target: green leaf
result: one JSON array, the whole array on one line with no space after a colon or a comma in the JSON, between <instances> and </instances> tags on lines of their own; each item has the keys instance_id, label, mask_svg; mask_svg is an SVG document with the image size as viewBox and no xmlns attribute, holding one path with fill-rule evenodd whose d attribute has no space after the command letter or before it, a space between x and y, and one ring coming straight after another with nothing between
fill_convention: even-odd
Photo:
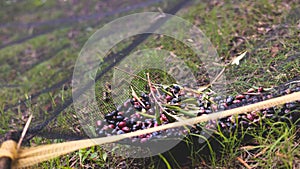
<instances>
[{"instance_id":1,"label":"green leaf","mask_svg":"<svg viewBox=\"0 0 300 169\"><path fill-rule=\"evenodd\" d=\"M102 155L103 160L106 161L107 159L107 153L105 151Z\"/></svg>"},{"instance_id":2,"label":"green leaf","mask_svg":"<svg viewBox=\"0 0 300 169\"><path fill-rule=\"evenodd\" d=\"M93 159L98 157L98 153L96 152L95 152L91 154L90 157L91 158Z\"/></svg>"}]
</instances>

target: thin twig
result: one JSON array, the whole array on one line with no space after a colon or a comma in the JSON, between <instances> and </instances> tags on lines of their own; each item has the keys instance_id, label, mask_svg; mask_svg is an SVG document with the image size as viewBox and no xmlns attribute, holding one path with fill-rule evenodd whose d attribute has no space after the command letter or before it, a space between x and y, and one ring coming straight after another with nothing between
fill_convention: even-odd
<instances>
[{"instance_id":1,"label":"thin twig","mask_svg":"<svg viewBox=\"0 0 300 169\"><path fill-rule=\"evenodd\" d=\"M260 156L266 152L269 148L270 147L265 147L265 148L254 156L254 158L256 158Z\"/></svg>"},{"instance_id":2,"label":"thin twig","mask_svg":"<svg viewBox=\"0 0 300 169\"><path fill-rule=\"evenodd\" d=\"M300 80L296 81L293 81L286 84L285 83L286 86L294 83L300 83Z\"/></svg>"},{"instance_id":3,"label":"thin twig","mask_svg":"<svg viewBox=\"0 0 300 169\"><path fill-rule=\"evenodd\" d=\"M32 119L33 115L31 114L28 119L24 127L20 138L17 146L17 149L18 151L24 138L28 129Z\"/></svg>"},{"instance_id":4,"label":"thin twig","mask_svg":"<svg viewBox=\"0 0 300 169\"><path fill-rule=\"evenodd\" d=\"M137 98L137 100L145 109L146 106L144 104L139 98L136 93L133 89L132 86L130 86L132 91L132 95L136 100Z\"/></svg>"},{"instance_id":5,"label":"thin twig","mask_svg":"<svg viewBox=\"0 0 300 169\"><path fill-rule=\"evenodd\" d=\"M244 160L239 157L235 158L241 163L248 169L252 169L253 168L244 161Z\"/></svg>"}]
</instances>

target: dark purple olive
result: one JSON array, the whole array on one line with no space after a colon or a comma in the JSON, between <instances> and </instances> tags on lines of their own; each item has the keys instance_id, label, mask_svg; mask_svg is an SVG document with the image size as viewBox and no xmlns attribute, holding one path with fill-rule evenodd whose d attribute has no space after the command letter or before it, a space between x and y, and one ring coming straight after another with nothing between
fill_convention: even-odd
<instances>
[{"instance_id":1,"label":"dark purple olive","mask_svg":"<svg viewBox=\"0 0 300 169\"><path fill-rule=\"evenodd\" d=\"M126 120L127 126L134 126L132 125L136 124L136 119L134 118L130 118L127 122Z\"/></svg>"},{"instance_id":2,"label":"dark purple olive","mask_svg":"<svg viewBox=\"0 0 300 169\"><path fill-rule=\"evenodd\" d=\"M122 130L118 130L117 133L118 135L126 133Z\"/></svg>"},{"instance_id":3,"label":"dark purple olive","mask_svg":"<svg viewBox=\"0 0 300 169\"><path fill-rule=\"evenodd\" d=\"M138 104L135 104L134 107L137 111L142 111L142 106Z\"/></svg>"},{"instance_id":4,"label":"dark purple olive","mask_svg":"<svg viewBox=\"0 0 300 169\"><path fill-rule=\"evenodd\" d=\"M248 120L253 121L254 119L254 118L249 112L246 116Z\"/></svg>"},{"instance_id":5,"label":"dark purple olive","mask_svg":"<svg viewBox=\"0 0 300 169\"><path fill-rule=\"evenodd\" d=\"M290 90L293 92L295 92L300 91L300 87L297 87Z\"/></svg>"},{"instance_id":6,"label":"dark purple olive","mask_svg":"<svg viewBox=\"0 0 300 169\"><path fill-rule=\"evenodd\" d=\"M171 101L173 97L169 95L167 95L166 98L167 102Z\"/></svg>"},{"instance_id":7,"label":"dark purple olive","mask_svg":"<svg viewBox=\"0 0 300 169\"><path fill-rule=\"evenodd\" d=\"M160 134L160 133L156 131L157 132L150 133L153 135L151 136L156 136Z\"/></svg>"},{"instance_id":8,"label":"dark purple olive","mask_svg":"<svg viewBox=\"0 0 300 169\"><path fill-rule=\"evenodd\" d=\"M218 108L218 110L222 111L226 109L227 108L223 105L219 105Z\"/></svg>"},{"instance_id":9,"label":"dark purple olive","mask_svg":"<svg viewBox=\"0 0 300 169\"><path fill-rule=\"evenodd\" d=\"M130 128L126 126L121 129L121 130L125 132L126 133L130 132Z\"/></svg>"},{"instance_id":10,"label":"dark purple olive","mask_svg":"<svg viewBox=\"0 0 300 169\"><path fill-rule=\"evenodd\" d=\"M142 92L141 97L144 101L149 102L149 96L147 94L143 93Z\"/></svg>"},{"instance_id":11,"label":"dark purple olive","mask_svg":"<svg viewBox=\"0 0 300 169\"><path fill-rule=\"evenodd\" d=\"M145 108L147 114L154 115L156 110L153 106L151 109L150 96L142 92L140 99L146 107L142 107L139 101L135 98L126 100L122 106L118 106L116 110L105 115L106 123L105 125L105 121L96 121L96 133L100 136L108 136L114 134L121 134L129 132L158 126L158 123L153 119L147 119L136 111ZM231 131L242 130L246 127L255 127L261 122L261 118L267 118L273 120L280 120L285 122L289 120L294 119L293 114L293 109L299 110L300 98L298 102L288 103L278 108L271 108L246 114L240 115L236 118L235 117L223 118L217 121L208 122L204 127L209 128L214 128L218 124L227 135ZM220 111L251 104L264 100L265 100L285 94L295 90L295 88L287 90L287 87L276 93L267 93L261 88L257 90L252 89L247 91L254 94L242 94L234 96L230 96L226 97L222 96L218 96L213 99L212 100L218 104L210 104L210 102L203 101L202 96L197 96L197 106L199 106L199 111L198 115L209 114L214 111ZM166 131L156 132L129 139L133 142L138 140L140 142L146 142L153 138L157 139L165 136L176 137L184 135L188 131L176 129L170 129ZM179 98L176 94L177 90L175 85L166 89L173 94L171 95L162 95L162 99L168 102L168 104L176 104L181 102L180 97L191 97L188 95L186 96L185 93L180 93ZM201 134L202 128L200 126L190 129L190 131L195 134ZM170 123L165 115L161 114L162 125ZM187 106L183 103L178 106L184 108ZM300 87L298 87L297 91L300 91ZM259 92L260 94L255 93L253 92Z\"/></svg>"},{"instance_id":12,"label":"dark purple olive","mask_svg":"<svg viewBox=\"0 0 300 169\"><path fill-rule=\"evenodd\" d=\"M199 107L203 107L204 105L204 104L201 100L197 100L198 106Z\"/></svg>"},{"instance_id":13,"label":"dark purple olive","mask_svg":"<svg viewBox=\"0 0 300 169\"><path fill-rule=\"evenodd\" d=\"M114 124L117 123L113 120L107 120L105 121L109 124Z\"/></svg>"},{"instance_id":14,"label":"dark purple olive","mask_svg":"<svg viewBox=\"0 0 300 169\"><path fill-rule=\"evenodd\" d=\"M273 108L269 108L265 111L267 111L267 114L274 114L275 112Z\"/></svg>"},{"instance_id":15,"label":"dark purple olive","mask_svg":"<svg viewBox=\"0 0 300 169\"><path fill-rule=\"evenodd\" d=\"M122 121L118 123L118 127L121 128L125 127L126 126L126 122L124 121Z\"/></svg>"},{"instance_id":16,"label":"dark purple olive","mask_svg":"<svg viewBox=\"0 0 300 169\"><path fill-rule=\"evenodd\" d=\"M220 96L216 96L214 99L215 102L219 101L223 98Z\"/></svg>"},{"instance_id":17,"label":"dark purple olive","mask_svg":"<svg viewBox=\"0 0 300 169\"><path fill-rule=\"evenodd\" d=\"M213 112L212 111L208 109L206 109L205 112L205 114L209 114Z\"/></svg>"},{"instance_id":18,"label":"dark purple olive","mask_svg":"<svg viewBox=\"0 0 300 169\"><path fill-rule=\"evenodd\" d=\"M130 102L133 106L136 101L136 99L135 98L131 98L130 101Z\"/></svg>"},{"instance_id":19,"label":"dark purple olive","mask_svg":"<svg viewBox=\"0 0 300 169\"><path fill-rule=\"evenodd\" d=\"M109 113L105 115L105 119L110 120L112 120L114 115L111 113Z\"/></svg>"},{"instance_id":20,"label":"dark purple olive","mask_svg":"<svg viewBox=\"0 0 300 169\"><path fill-rule=\"evenodd\" d=\"M234 99L234 97L232 96L228 96L226 99L226 103L230 105L233 101Z\"/></svg>"},{"instance_id":21,"label":"dark purple olive","mask_svg":"<svg viewBox=\"0 0 300 169\"><path fill-rule=\"evenodd\" d=\"M294 110L298 107L300 106L300 105L298 105L295 103L288 103L284 105L287 107L285 108L288 108L290 110Z\"/></svg>"},{"instance_id":22,"label":"dark purple olive","mask_svg":"<svg viewBox=\"0 0 300 169\"><path fill-rule=\"evenodd\" d=\"M236 104L241 102L241 100L235 100L231 103Z\"/></svg>"},{"instance_id":23,"label":"dark purple olive","mask_svg":"<svg viewBox=\"0 0 300 169\"><path fill-rule=\"evenodd\" d=\"M119 115L123 116L124 114L124 112L122 111L120 111L116 114Z\"/></svg>"},{"instance_id":24,"label":"dark purple olive","mask_svg":"<svg viewBox=\"0 0 300 169\"><path fill-rule=\"evenodd\" d=\"M116 117L116 121L123 121L124 120L124 116L119 115Z\"/></svg>"},{"instance_id":25,"label":"dark purple olive","mask_svg":"<svg viewBox=\"0 0 300 169\"><path fill-rule=\"evenodd\" d=\"M180 87L177 85L174 85L173 87L175 95L176 94L180 91Z\"/></svg>"},{"instance_id":26,"label":"dark purple olive","mask_svg":"<svg viewBox=\"0 0 300 169\"><path fill-rule=\"evenodd\" d=\"M241 95L238 95L234 98L239 99L240 99L240 100L245 98L245 95L239 94Z\"/></svg>"},{"instance_id":27,"label":"dark purple olive","mask_svg":"<svg viewBox=\"0 0 300 169\"><path fill-rule=\"evenodd\" d=\"M258 92L263 92L264 90L264 88L263 87L259 87L258 90Z\"/></svg>"},{"instance_id":28,"label":"dark purple olive","mask_svg":"<svg viewBox=\"0 0 300 169\"><path fill-rule=\"evenodd\" d=\"M177 103L181 101L179 97L178 98L174 98L171 100L171 104L174 103L172 104Z\"/></svg>"},{"instance_id":29,"label":"dark purple olive","mask_svg":"<svg viewBox=\"0 0 300 169\"><path fill-rule=\"evenodd\" d=\"M160 120L163 121L168 121L167 117L163 114L161 114Z\"/></svg>"},{"instance_id":30,"label":"dark purple olive","mask_svg":"<svg viewBox=\"0 0 300 169\"><path fill-rule=\"evenodd\" d=\"M235 122L231 127L231 130L234 132L237 128L237 126Z\"/></svg>"},{"instance_id":31,"label":"dark purple olive","mask_svg":"<svg viewBox=\"0 0 300 169\"><path fill-rule=\"evenodd\" d=\"M259 101L258 97L253 97L252 99L253 103L257 103Z\"/></svg>"},{"instance_id":32,"label":"dark purple olive","mask_svg":"<svg viewBox=\"0 0 300 169\"><path fill-rule=\"evenodd\" d=\"M105 132L103 130L99 130L98 133L98 134L100 137L105 136Z\"/></svg>"},{"instance_id":33,"label":"dark purple olive","mask_svg":"<svg viewBox=\"0 0 300 169\"><path fill-rule=\"evenodd\" d=\"M112 114L114 115L112 116L117 116L118 112L119 111L116 110L112 111L111 115Z\"/></svg>"},{"instance_id":34,"label":"dark purple olive","mask_svg":"<svg viewBox=\"0 0 300 169\"><path fill-rule=\"evenodd\" d=\"M109 124L108 127L112 129L116 128L115 127L115 125L113 124Z\"/></svg>"}]
</instances>

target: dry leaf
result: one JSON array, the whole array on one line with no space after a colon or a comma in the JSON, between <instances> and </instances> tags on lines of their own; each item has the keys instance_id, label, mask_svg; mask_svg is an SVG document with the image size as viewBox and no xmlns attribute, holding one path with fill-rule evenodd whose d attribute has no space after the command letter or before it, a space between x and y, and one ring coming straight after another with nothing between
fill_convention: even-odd
<instances>
[{"instance_id":1,"label":"dry leaf","mask_svg":"<svg viewBox=\"0 0 300 169\"><path fill-rule=\"evenodd\" d=\"M275 57L279 51L279 46L277 45L272 47L270 53L271 51L271 57Z\"/></svg>"},{"instance_id":2,"label":"dry leaf","mask_svg":"<svg viewBox=\"0 0 300 169\"><path fill-rule=\"evenodd\" d=\"M244 58L246 55L247 51L244 52L232 60L231 65L233 65L234 64L239 65L240 60Z\"/></svg>"}]
</instances>

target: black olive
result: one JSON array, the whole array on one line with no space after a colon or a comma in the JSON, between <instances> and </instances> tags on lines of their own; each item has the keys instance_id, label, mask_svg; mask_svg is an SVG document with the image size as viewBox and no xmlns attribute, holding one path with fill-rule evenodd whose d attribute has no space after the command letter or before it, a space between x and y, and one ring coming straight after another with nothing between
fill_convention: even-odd
<instances>
[{"instance_id":1,"label":"black olive","mask_svg":"<svg viewBox=\"0 0 300 169\"><path fill-rule=\"evenodd\" d=\"M109 113L105 115L105 119L110 120L112 120L114 115L111 113Z\"/></svg>"},{"instance_id":2,"label":"black olive","mask_svg":"<svg viewBox=\"0 0 300 169\"><path fill-rule=\"evenodd\" d=\"M215 100L216 102L221 100L223 98L221 96L217 96L214 98L214 102Z\"/></svg>"},{"instance_id":3,"label":"black olive","mask_svg":"<svg viewBox=\"0 0 300 169\"><path fill-rule=\"evenodd\" d=\"M160 133L156 131L157 132L153 132L152 135L152 136L156 136L160 134Z\"/></svg>"},{"instance_id":4,"label":"black olive","mask_svg":"<svg viewBox=\"0 0 300 169\"><path fill-rule=\"evenodd\" d=\"M106 120L108 124L115 124L117 123L113 120Z\"/></svg>"},{"instance_id":5,"label":"black olive","mask_svg":"<svg viewBox=\"0 0 300 169\"><path fill-rule=\"evenodd\" d=\"M124 120L124 116L119 115L116 117L116 121L123 121Z\"/></svg>"},{"instance_id":6,"label":"black olive","mask_svg":"<svg viewBox=\"0 0 300 169\"><path fill-rule=\"evenodd\" d=\"M138 111L142 111L142 109L143 109L141 105L134 105L134 108Z\"/></svg>"},{"instance_id":7,"label":"black olive","mask_svg":"<svg viewBox=\"0 0 300 169\"><path fill-rule=\"evenodd\" d=\"M177 97L173 98L171 101L171 105L172 103L175 104L173 103L178 103L182 100L181 99L180 97L175 98Z\"/></svg>"},{"instance_id":8,"label":"black olive","mask_svg":"<svg viewBox=\"0 0 300 169\"><path fill-rule=\"evenodd\" d=\"M253 103L255 103L259 102L259 101L258 97L253 97L252 99Z\"/></svg>"},{"instance_id":9,"label":"black olive","mask_svg":"<svg viewBox=\"0 0 300 169\"><path fill-rule=\"evenodd\" d=\"M99 136L102 137L100 136L105 136L105 132L103 130L99 130L98 133Z\"/></svg>"},{"instance_id":10,"label":"black olive","mask_svg":"<svg viewBox=\"0 0 300 169\"><path fill-rule=\"evenodd\" d=\"M222 111L226 109L226 107L225 106L221 104L222 105L218 105L218 110Z\"/></svg>"},{"instance_id":11,"label":"black olive","mask_svg":"<svg viewBox=\"0 0 300 169\"><path fill-rule=\"evenodd\" d=\"M286 108L290 110L294 110L300 105L296 106L298 105L295 103L288 103L284 105L286 106Z\"/></svg>"},{"instance_id":12,"label":"black olive","mask_svg":"<svg viewBox=\"0 0 300 169\"><path fill-rule=\"evenodd\" d=\"M204 105L204 104L201 100L197 100L198 106L199 107L203 107Z\"/></svg>"},{"instance_id":13,"label":"black olive","mask_svg":"<svg viewBox=\"0 0 300 169\"><path fill-rule=\"evenodd\" d=\"M180 91L180 87L177 85L173 85L174 93L176 93L176 94Z\"/></svg>"},{"instance_id":14,"label":"black olive","mask_svg":"<svg viewBox=\"0 0 300 169\"><path fill-rule=\"evenodd\" d=\"M143 93L142 92L141 97L145 102L149 102L149 96L147 94Z\"/></svg>"},{"instance_id":15,"label":"black olive","mask_svg":"<svg viewBox=\"0 0 300 169\"><path fill-rule=\"evenodd\" d=\"M226 98L226 102L228 105L232 104L232 101L233 103L234 97L233 96L229 96Z\"/></svg>"}]
</instances>

